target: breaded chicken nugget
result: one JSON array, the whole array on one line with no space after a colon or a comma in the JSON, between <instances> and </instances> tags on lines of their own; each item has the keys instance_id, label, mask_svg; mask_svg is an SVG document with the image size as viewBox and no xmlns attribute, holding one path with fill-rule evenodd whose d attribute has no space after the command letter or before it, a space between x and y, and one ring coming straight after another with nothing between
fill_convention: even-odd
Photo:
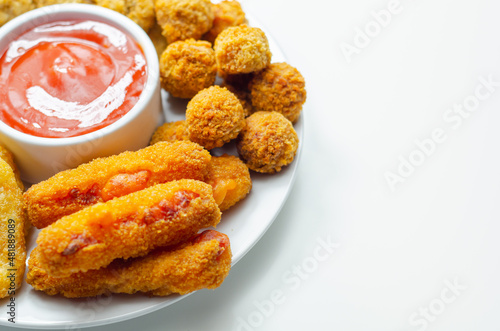
<instances>
[{"instance_id":1,"label":"breaded chicken nugget","mask_svg":"<svg viewBox=\"0 0 500 331\"><path fill-rule=\"evenodd\" d=\"M143 292L153 295L164 296L175 293L184 294L205 288L214 289L221 285L231 268L231 250L229 240L227 236L214 230L208 230L177 246L157 250L144 257L127 260L116 260L107 267L96 270L91 270L85 273L81 272L60 278L55 278L47 274L39 265L39 248L35 248L30 256L27 282L37 290L42 291L50 295L60 294L69 298L94 296L112 293L129 293Z\"/></svg>"},{"instance_id":2,"label":"breaded chicken nugget","mask_svg":"<svg viewBox=\"0 0 500 331\"><path fill-rule=\"evenodd\" d=\"M186 123L184 119L180 121L165 123L155 130L149 145L152 145L158 142L163 141L172 142L184 140L189 140Z\"/></svg>"},{"instance_id":3,"label":"breaded chicken nugget","mask_svg":"<svg viewBox=\"0 0 500 331\"><path fill-rule=\"evenodd\" d=\"M220 211L214 199L211 186L196 180L184 179L163 184L159 184L135 193L91 206L75 213L64 217L42 230L37 239L39 250L39 267L45 269L49 275L56 277L67 276L72 273L100 268L109 265L114 259L121 258L126 259L145 255L157 247L174 245L185 241L197 233L200 229L217 225L221 217Z\"/></svg>"},{"instance_id":4,"label":"breaded chicken nugget","mask_svg":"<svg viewBox=\"0 0 500 331\"><path fill-rule=\"evenodd\" d=\"M152 28L155 23L155 13L154 0L95 0L95 4L104 7L111 9L122 14L126 16L143 28L147 32Z\"/></svg>"},{"instance_id":5,"label":"breaded chicken nugget","mask_svg":"<svg viewBox=\"0 0 500 331\"><path fill-rule=\"evenodd\" d=\"M200 39L204 33L211 29L214 17L211 1L207 0L156 0L155 4L156 10L156 17L159 24L163 30L163 34L166 38L169 44L179 40L194 39Z\"/></svg>"},{"instance_id":6,"label":"breaded chicken nugget","mask_svg":"<svg viewBox=\"0 0 500 331\"><path fill-rule=\"evenodd\" d=\"M175 42L169 45L163 53L160 59L160 72L162 87L174 97L185 98L192 98L200 91L213 85L215 81L217 72L217 67L215 59L215 54L209 42L205 41L197 41L193 39Z\"/></svg>"},{"instance_id":7,"label":"breaded chicken nugget","mask_svg":"<svg viewBox=\"0 0 500 331\"><path fill-rule=\"evenodd\" d=\"M219 86L213 86L199 92L188 104L186 111L186 120L190 140L198 143L208 149L222 146L227 142L237 137L239 132L245 127L244 111L237 97L226 89Z\"/></svg>"},{"instance_id":8,"label":"breaded chicken nugget","mask_svg":"<svg viewBox=\"0 0 500 331\"><path fill-rule=\"evenodd\" d=\"M236 26L247 23L244 11L242 9L241 4L237 1L229 1L225 0L213 5L214 18L212 27L203 37L203 39L207 40L213 44L217 36L224 30L228 27L232 26Z\"/></svg>"},{"instance_id":9,"label":"breaded chicken nugget","mask_svg":"<svg viewBox=\"0 0 500 331\"><path fill-rule=\"evenodd\" d=\"M297 151L299 142L298 136L291 122L278 112L272 112L260 111L254 113L246 119L246 126L238 138L237 145L238 152L248 167L252 170L263 173L272 173L281 171L282 167L290 164L293 160Z\"/></svg>"},{"instance_id":10,"label":"breaded chicken nugget","mask_svg":"<svg viewBox=\"0 0 500 331\"><path fill-rule=\"evenodd\" d=\"M73 169L67 170L59 173L45 181L32 186L24 195L30 222L38 228L43 228L54 222L63 216L71 214L88 206L138 191L156 184L184 178L202 180L206 177L211 156L204 148L190 141L180 141L174 143L162 142L135 152L127 152L104 158L99 158Z\"/></svg>"},{"instance_id":11,"label":"breaded chicken nugget","mask_svg":"<svg viewBox=\"0 0 500 331\"><path fill-rule=\"evenodd\" d=\"M225 154L219 157L212 157L210 165L210 170L206 182L212 186L214 198L218 205L221 211L225 211L247 196L253 186L248 168L242 160L235 156Z\"/></svg>"},{"instance_id":12,"label":"breaded chicken nugget","mask_svg":"<svg viewBox=\"0 0 500 331\"><path fill-rule=\"evenodd\" d=\"M32 0L0 0L0 26L4 25L8 21L30 10L35 9L35 5Z\"/></svg>"},{"instance_id":13,"label":"breaded chicken nugget","mask_svg":"<svg viewBox=\"0 0 500 331\"><path fill-rule=\"evenodd\" d=\"M254 72L263 69L270 64L272 56L267 38L265 34L261 29L254 27L249 27L244 25L234 27L230 27L221 32L215 40L214 47L218 68L222 74L237 74Z\"/></svg>"},{"instance_id":14,"label":"breaded chicken nugget","mask_svg":"<svg viewBox=\"0 0 500 331\"><path fill-rule=\"evenodd\" d=\"M14 295L16 290L21 286L25 269L26 253L25 230L26 217L24 205L22 199L22 192L17 182L13 168L6 162L0 158L0 298Z\"/></svg>"},{"instance_id":15,"label":"breaded chicken nugget","mask_svg":"<svg viewBox=\"0 0 500 331\"><path fill-rule=\"evenodd\" d=\"M276 111L281 113L293 123L297 121L302 110L302 107L306 100L305 80L297 69L286 63L273 63L263 70L255 74L249 84L252 106L258 111Z\"/></svg>"},{"instance_id":16,"label":"breaded chicken nugget","mask_svg":"<svg viewBox=\"0 0 500 331\"><path fill-rule=\"evenodd\" d=\"M148 35L152 41L155 47L158 57L158 59L160 59L167 46L167 42L166 38L162 35L162 29L155 20L155 23L151 29L149 30Z\"/></svg>"}]
</instances>

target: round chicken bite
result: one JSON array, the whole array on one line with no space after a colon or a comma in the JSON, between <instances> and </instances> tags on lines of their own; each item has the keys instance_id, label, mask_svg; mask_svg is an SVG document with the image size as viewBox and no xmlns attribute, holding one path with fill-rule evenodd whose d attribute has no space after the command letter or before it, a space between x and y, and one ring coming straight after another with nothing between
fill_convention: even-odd
<instances>
[{"instance_id":1,"label":"round chicken bite","mask_svg":"<svg viewBox=\"0 0 500 331\"><path fill-rule=\"evenodd\" d=\"M260 111L276 111L282 114L294 124L299 117L306 99L305 81L303 77L297 69L286 63L273 63L263 70L255 74L249 85L251 102L255 110Z\"/></svg>"},{"instance_id":2,"label":"round chicken bite","mask_svg":"<svg viewBox=\"0 0 500 331\"><path fill-rule=\"evenodd\" d=\"M241 132L237 142L237 148L240 155L250 169L262 173L273 173L281 171L282 167L286 166L292 162L298 148L299 141L298 136L291 122L278 112L270 112L260 111L254 113L246 119L246 127Z\"/></svg>"},{"instance_id":3,"label":"round chicken bite","mask_svg":"<svg viewBox=\"0 0 500 331\"><path fill-rule=\"evenodd\" d=\"M214 19L212 28L203 37L204 39L209 41L213 44L217 36L224 30L228 27L232 26L236 26L247 23L244 11L242 9L241 4L237 1L229 1L225 0L213 5Z\"/></svg>"},{"instance_id":4,"label":"round chicken bite","mask_svg":"<svg viewBox=\"0 0 500 331\"><path fill-rule=\"evenodd\" d=\"M213 190L213 196L221 211L225 211L247 196L253 186L248 168L242 160L235 156L225 154L219 157L212 157L210 162L209 171L206 182L212 186Z\"/></svg>"},{"instance_id":5,"label":"round chicken bite","mask_svg":"<svg viewBox=\"0 0 500 331\"><path fill-rule=\"evenodd\" d=\"M163 34L166 38L169 44L179 40L185 40L191 38L196 39L200 39L202 35L211 29L214 17L212 6L210 0L156 0L155 4L156 10L156 17L159 24L163 30Z\"/></svg>"},{"instance_id":6,"label":"round chicken bite","mask_svg":"<svg viewBox=\"0 0 500 331\"><path fill-rule=\"evenodd\" d=\"M189 140L186 123L184 120L180 121L165 123L158 128L154 133L150 142L150 145L156 144L158 142L163 141L172 142L182 140Z\"/></svg>"},{"instance_id":7,"label":"round chicken bite","mask_svg":"<svg viewBox=\"0 0 500 331\"><path fill-rule=\"evenodd\" d=\"M230 27L221 32L216 39L214 45L215 52L218 68L221 74L236 74L253 72L266 68L270 63L272 54L271 53L266 35L261 29L254 27L249 27L245 25Z\"/></svg>"},{"instance_id":8,"label":"round chicken bite","mask_svg":"<svg viewBox=\"0 0 500 331\"><path fill-rule=\"evenodd\" d=\"M147 32L152 28L155 23L155 13L154 0L95 0L95 4L103 7L111 9L124 15L131 19Z\"/></svg>"},{"instance_id":9,"label":"round chicken bite","mask_svg":"<svg viewBox=\"0 0 500 331\"><path fill-rule=\"evenodd\" d=\"M160 70L162 87L174 97L185 98L192 98L203 89L213 85L215 81L217 70L215 55L210 43L206 41L195 41L193 38L185 41L178 41L169 45L163 53L160 60Z\"/></svg>"},{"instance_id":10,"label":"round chicken bite","mask_svg":"<svg viewBox=\"0 0 500 331\"><path fill-rule=\"evenodd\" d=\"M7 0L0 0L0 26L4 25L5 23L18 16L22 14L35 8L35 3L31 0L21 0L17 1Z\"/></svg>"},{"instance_id":11,"label":"round chicken bite","mask_svg":"<svg viewBox=\"0 0 500 331\"><path fill-rule=\"evenodd\" d=\"M219 86L213 86L199 92L188 104L186 111L186 122L188 127L189 139L203 146L207 149L223 146L227 142L236 138L245 125L245 121L243 108L237 97L227 89Z\"/></svg>"}]
</instances>

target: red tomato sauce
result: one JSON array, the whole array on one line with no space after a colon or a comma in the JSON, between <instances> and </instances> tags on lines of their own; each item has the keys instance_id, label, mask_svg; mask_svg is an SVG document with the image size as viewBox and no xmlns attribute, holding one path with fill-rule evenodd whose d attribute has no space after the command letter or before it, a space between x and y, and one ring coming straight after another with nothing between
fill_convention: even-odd
<instances>
[{"instance_id":1,"label":"red tomato sauce","mask_svg":"<svg viewBox=\"0 0 500 331\"><path fill-rule=\"evenodd\" d=\"M1 50L0 67L0 120L17 130L35 136L55 138L78 136L94 131L109 125L125 115L137 102L145 85L147 73L145 57L139 45L130 37L120 30L104 23L93 21L61 21L43 25L28 31L10 43L6 50Z\"/></svg>"}]
</instances>

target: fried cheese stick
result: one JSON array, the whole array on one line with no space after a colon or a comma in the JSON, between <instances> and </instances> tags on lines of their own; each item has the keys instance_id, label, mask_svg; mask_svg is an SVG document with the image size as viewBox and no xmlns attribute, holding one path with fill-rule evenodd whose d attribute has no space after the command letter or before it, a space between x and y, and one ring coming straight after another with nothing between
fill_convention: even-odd
<instances>
[{"instance_id":1,"label":"fried cheese stick","mask_svg":"<svg viewBox=\"0 0 500 331\"><path fill-rule=\"evenodd\" d=\"M26 219L25 210L22 198L22 191L16 179L15 171L2 157L0 160L0 298L14 295L16 290L21 286L25 269L26 254L25 231L25 225Z\"/></svg>"},{"instance_id":2,"label":"fried cheese stick","mask_svg":"<svg viewBox=\"0 0 500 331\"><path fill-rule=\"evenodd\" d=\"M64 277L72 273L105 267L115 259L136 257L145 255L155 248L177 244L186 240L197 233L200 229L217 225L221 218L221 213L213 197L211 185L198 181L185 179L157 185L104 203L100 203L64 217L41 231L38 238L40 268L44 269L53 277Z\"/></svg>"},{"instance_id":3,"label":"fried cheese stick","mask_svg":"<svg viewBox=\"0 0 500 331\"><path fill-rule=\"evenodd\" d=\"M29 219L33 225L42 229L60 218L78 211L88 206L132 193L157 184L185 178L204 181L208 171L208 167L211 157L208 151L195 143L187 141L181 141L172 143L162 142L135 152L127 152L104 158L99 158L73 169L63 171L50 178L31 187L24 195Z\"/></svg>"},{"instance_id":4,"label":"fried cheese stick","mask_svg":"<svg viewBox=\"0 0 500 331\"><path fill-rule=\"evenodd\" d=\"M116 260L107 267L96 270L91 270L85 273L81 272L62 278L55 278L49 275L40 266L39 255L40 251L38 247L33 250L30 256L27 282L37 290L42 291L50 295L60 294L69 298L88 297L112 293L129 293L144 292L151 295L164 296L174 293L184 294L205 288L213 289L221 285L231 268L231 252L229 239L226 235L213 230L208 230L175 247L158 249L144 257L127 260Z\"/></svg>"}]
</instances>

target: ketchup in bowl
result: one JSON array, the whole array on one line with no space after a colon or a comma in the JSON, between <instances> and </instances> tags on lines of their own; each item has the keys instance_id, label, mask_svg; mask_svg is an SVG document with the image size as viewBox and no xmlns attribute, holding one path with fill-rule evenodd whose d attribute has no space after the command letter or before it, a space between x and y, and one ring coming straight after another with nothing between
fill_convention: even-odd
<instances>
[{"instance_id":1,"label":"ketchup in bowl","mask_svg":"<svg viewBox=\"0 0 500 331\"><path fill-rule=\"evenodd\" d=\"M26 32L11 42L0 58L0 120L17 130L35 136L57 138L79 136L99 129L109 125L125 115L137 102L146 83L146 59L139 45L130 37L119 29L101 22L86 20L71 20L55 22L39 26Z\"/></svg>"}]
</instances>

